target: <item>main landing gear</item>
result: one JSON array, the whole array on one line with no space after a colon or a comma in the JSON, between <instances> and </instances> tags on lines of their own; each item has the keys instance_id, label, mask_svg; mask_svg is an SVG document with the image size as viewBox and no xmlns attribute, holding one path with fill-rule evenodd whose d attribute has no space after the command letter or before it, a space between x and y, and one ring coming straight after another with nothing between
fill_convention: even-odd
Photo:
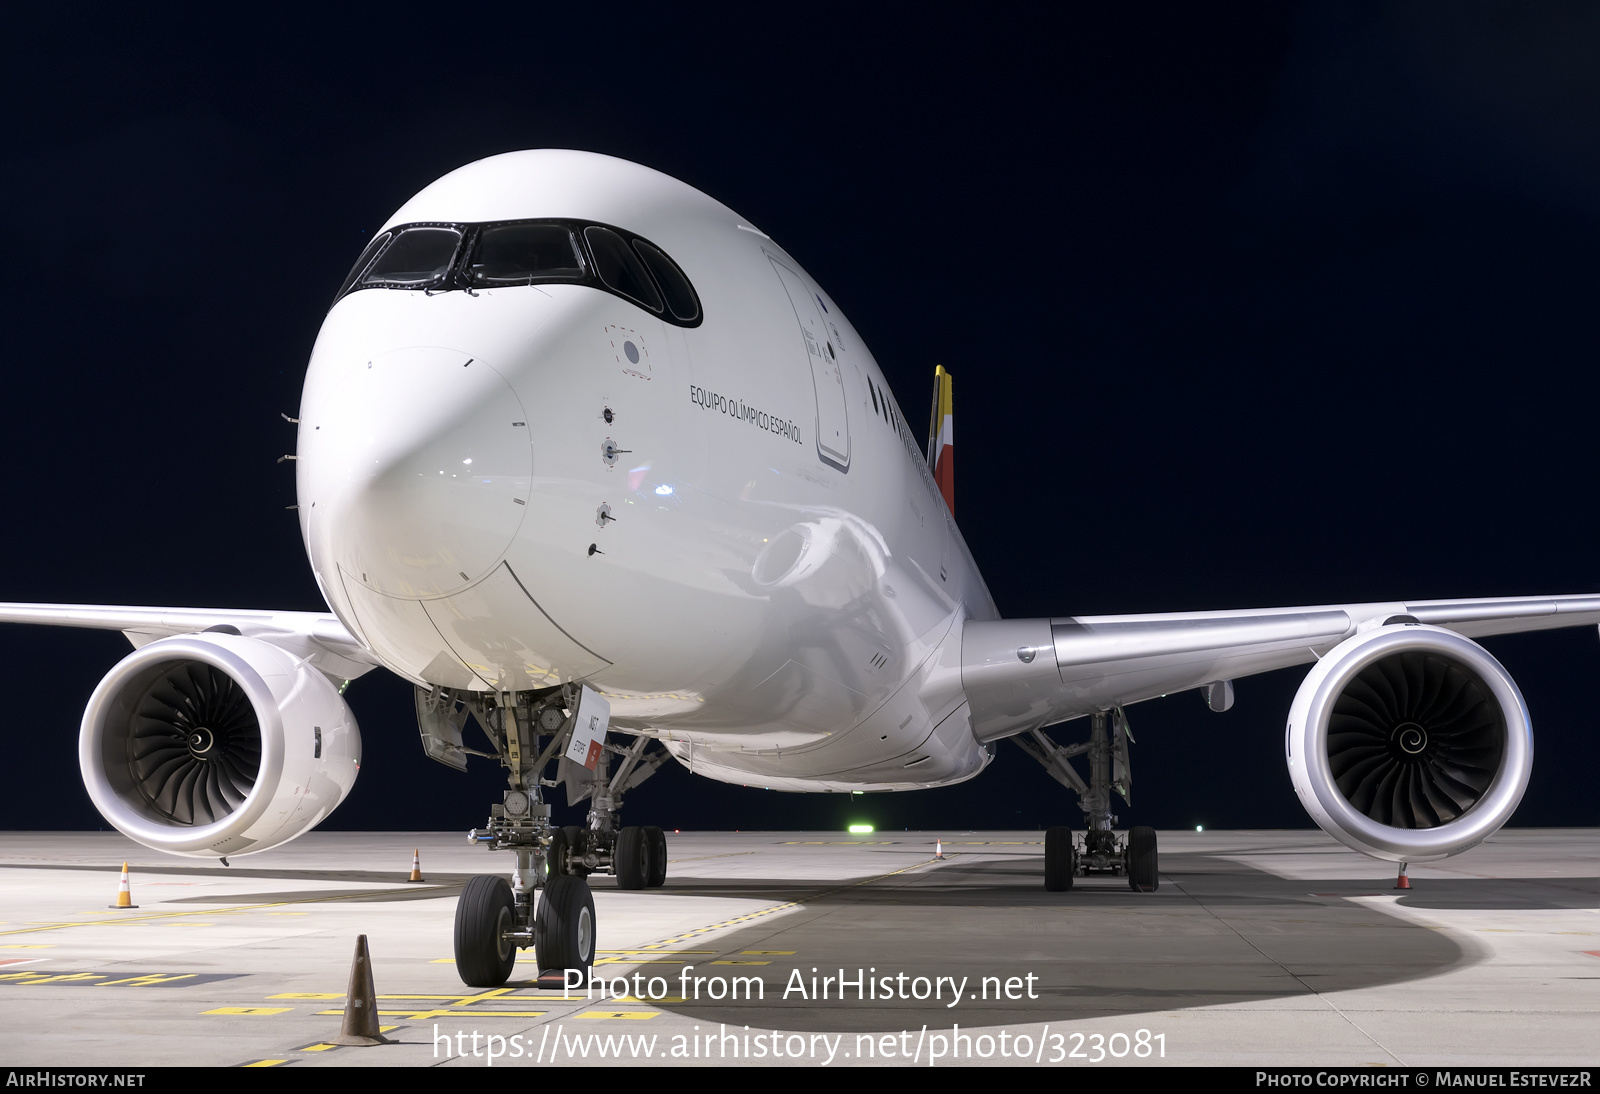
<instances>
[{"instance_id":1,"label":"main landing gear","mask_svg":"<svg viewBox=\"0 0 1600 1094\"><path fill-rule=\"evenodd\" d=\"M650 777L669 756L662 748L646 756L650 739L639 735L628 748L607 745L591 777L568 781L568 801L574 805L586 799L591 800L587 829L574 826L561 829L561 841L566 858L555 857L561 868L551 870L584 875L602 869L614 874L619 888L633 890L663 886L667 871L667 850L664 832L655 826L618 827L623 794Z\"/></svg>"},{"instance_id":2,"label":"main landing gear","mask_svg":"<svg viewBox=\"0 0 1600 1094\"><path fill-rule=\"evenodd\" d=\"M1045 834L1045 890L1055 892L1070 890L1076 877L1106 873L1123 876L1135 892L1154 892L1160 883L1155 829L1145 826L1132 827L1120 841L1114 829L1118 817L1110 813L1111 793L1114 789L1126 802L1130 800L1131 772L1127 748L1132 739L1126 716L1120 707L1092 715L1090 741L1062 747L1039 729L1012 738L1023 750L1043 765L1052 777L1077 794L1086 819L1081 841L1070 826L1049 827ZM1069 760L1080 754L1088 754L1090 777L1086 782Z\"/></svg>"},{"instance_id":3,"label":"main landing gear","mask_svg":"<svg viewBox=\"0 0 1600 1094\"><path fill-rule=\"evenodd\" d=\"M496 874L472 877L458 899L454 936L457 971L467 985L495 988L511 978L518 950L533 947L541 974L592 967L597 936L595 908L587 877L596 873L615 873L620 888L635 889L664 885L667 868L666 838L659 827L617 827L623 793L647 779L668 756L662 749L647 755L650 739L639 735L627 748L604 743L594 770L561 759L573 734L583 689L570 685L538 691L489 695L437 688L417 693L417 711L425 749L433 758L464 771L467 754L497 759L508 771L509 788L491 809L487 825L468 834L469 842L493 850L512 851L516 861L509 880ZM543 790L567 783L569 803L592 799L587 826L553 827ZM461 733L470 712L495 751L481 752L463 747ZM543 777L551 763L558 764L558 778Z\"/></svg>"}]
</instances>

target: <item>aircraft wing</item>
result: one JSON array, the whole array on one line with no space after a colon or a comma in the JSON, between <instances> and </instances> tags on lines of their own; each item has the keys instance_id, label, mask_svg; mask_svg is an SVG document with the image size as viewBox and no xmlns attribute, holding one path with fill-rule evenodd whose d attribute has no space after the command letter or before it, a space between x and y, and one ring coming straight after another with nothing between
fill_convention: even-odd
<instances>
[{"instance_id":1,"label":"aircraft wing","mask_svg":"<svg viewBox=\"0 0 1600 1094\"><path fill-rule=\"evenodd\" d=\"M225 627L242 635L261 639L301 657L326 674L339 679L353 679L380 665L377 659L330 613L124 606L0 603L0 623L25 623L121 631L137 648L163 637Z\"/></svg>"},{"instance_id":2,"label":"aircraft wing","mask_svg":"<svg viewBox=\"0 0 1600 1094\"><path fill-rule=\"evenodd\" d=\"M1413 601L1248 610L1027 619L966 622L962 640L962 683L972 710L973 729L981 740L992 740L1110 708L1275 669L1311 663L1354 634L1392 621L1431 624L1471 637L1600 624L1600 593L1562 596Z\"/></svg>"}]
</instances>

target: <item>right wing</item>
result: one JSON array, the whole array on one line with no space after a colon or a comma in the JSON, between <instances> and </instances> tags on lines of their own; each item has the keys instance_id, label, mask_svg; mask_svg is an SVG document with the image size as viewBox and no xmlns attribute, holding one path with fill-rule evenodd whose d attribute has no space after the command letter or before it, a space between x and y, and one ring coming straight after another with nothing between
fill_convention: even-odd
<instances>
[{"instance_id":1,"label":"right wing","mask_svg":"<svg viewBox=\"0 0 1600 1094\"><path fill-rule=\"evenodd\" d=\"M126 606L0 603L0 623L25 623L121 631L136 648L160 638L221 628L262 640L298 656L333 679L355 679L381 664L331 613L173 608Z\"/></svg>"}]
</instances>

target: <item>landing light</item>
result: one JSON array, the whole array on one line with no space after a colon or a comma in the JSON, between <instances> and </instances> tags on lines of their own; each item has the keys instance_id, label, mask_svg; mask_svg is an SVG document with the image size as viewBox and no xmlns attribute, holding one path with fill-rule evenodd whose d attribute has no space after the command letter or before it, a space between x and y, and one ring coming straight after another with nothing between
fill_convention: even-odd
<instances>
[{"instance_id":1,"label":"landing light","mask_svg":"<svg viewBox=\"0 0 1600 1094\"><path fill-rule=\"evenodd\" d=\"M874 826L869 824L852 824L848 826L848 832L852 834L872 834L874 831Z\"/></svg>"},{"instance_id":2,"label":"landing light","mask_svg":"<svg viewBox=\"0 0 1600 1094\"><path fill-rule=\"evenodd\" d=\"M673 487L667 484L663 484L656 487L654 492L658 495L665 496L671 495L673 492Z\"/></svg>"}]
</instances>

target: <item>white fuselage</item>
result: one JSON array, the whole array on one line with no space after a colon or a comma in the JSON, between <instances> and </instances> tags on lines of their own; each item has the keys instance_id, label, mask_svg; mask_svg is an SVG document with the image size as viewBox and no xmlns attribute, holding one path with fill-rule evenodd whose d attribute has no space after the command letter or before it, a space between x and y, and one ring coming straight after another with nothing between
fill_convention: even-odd
<instances>
[{"instance_id":1,"label":"white fuselage","mask_svg":"<svg viewBox=\"0 0 1600 1094\"><path fill-rule=\"evenodd\" d=\"M565 218L624 228L656 244L689 276L704 311L698 326L675 325L620 297L582 284L537 284L437 293L380 287L348 293L328 313L309 364L300 414L298 489L303 534L315 574L332 610L391 670L417 683L471 690L526 690L581 679L610 699L614 727L656 735L692 770L725 780L791 790L905 788L957 781L981 771L989 755L971 736L958 670L962 622L995 617L989 594L929 474L915 430L886 399L882 371L837 306L782 249L722 204L647 168L587 153L546 151L497 156L451 173L407 203L388 224Z\"/></svg>"}]
</instances>

